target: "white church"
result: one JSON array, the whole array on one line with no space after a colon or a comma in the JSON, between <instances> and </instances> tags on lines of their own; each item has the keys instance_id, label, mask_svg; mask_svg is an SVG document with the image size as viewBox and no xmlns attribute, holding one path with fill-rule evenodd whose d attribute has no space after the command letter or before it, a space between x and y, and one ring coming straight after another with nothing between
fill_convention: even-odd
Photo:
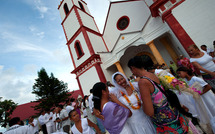
<instances>
[{"instance_id":1,"label":"white church","mask_svg":"<svg viewBox=\"0 0 215 134\"><path fill-rule=\"evenodd\" d=\"M215 4L215 0L130 0L114 2L110 2L110 3L104 27L103 33L100 33L93 16L91 15L86 2L83 0L62 0L58 7L62 21L61 25L62 25L65 35L69 52L75 69L70 71L75 74L80 89L84 95L88 95L90 90L95 83L100 81L102 82L111 81L111 75L117 71L124 73L128 77L132 75L127 65L129 59L137 55L147 59L153 64L164 64L169 65L170 60L176 62L179 55L189 56L187 52L187 47L194 43L199 47L204 44L210 48L214 48L213 43L215 39L215 18L214 14Z\"/></svg>"}]
</instances>

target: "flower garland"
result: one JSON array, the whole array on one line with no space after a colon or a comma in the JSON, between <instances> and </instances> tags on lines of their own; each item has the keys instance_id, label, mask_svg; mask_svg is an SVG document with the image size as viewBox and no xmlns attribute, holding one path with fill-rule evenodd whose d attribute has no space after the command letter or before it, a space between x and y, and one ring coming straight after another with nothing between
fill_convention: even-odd
<instances>
[{"instance_id":1,"label":"flower garland","mask_svg":"<svg viewBox=\"0 0 215 134\"><path fill-rule=\"evenodd\" d=\"M125 94L121 91L120 91L122 95L126 100L131 108L135 110L137 110L141 108L141 102L139 96L138 98L138 94L134 89L133 85L132 85L130 81L129 83L134 94L137 100L138 104L139 105L135 107L128 98L126 94Z\"/></svg>"}]
</instances>

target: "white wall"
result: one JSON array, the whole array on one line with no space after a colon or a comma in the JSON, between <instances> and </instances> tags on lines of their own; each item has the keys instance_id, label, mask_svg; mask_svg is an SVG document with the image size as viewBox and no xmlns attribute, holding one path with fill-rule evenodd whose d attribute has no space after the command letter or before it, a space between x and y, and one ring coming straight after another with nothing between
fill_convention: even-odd
<instances>
[{"instance_id":1,"label":"white wall","mask_svg":"<svg viewBox=\"0 0 215 134\"><path fill-rule=\"evenodd\" d=\"M201 46L203 44L207 45L208 47L212 47L213 49L213 45L212 44L215 39L215 15L214 17L215 1L213 0L186 0L180 5L174 9L172 13L182 26L188 34L196 44L197 46Z\"/></svg>"},{"instance_id":2,"label":"white wall","mask_svg":"<svg viewBox=\"0 0 215 134\"><path fill-rule=\"evenodd\" d=\"M100 80L97 72L95 67L94 66L92 67L84 73L83 74L79 76L80 84L81 84L84 95L89 95L90 93L90 89L92 89L93 85L98 82L100 82Z\"/></svg>"},{"instance_id":3,"label":"white wall","mask_svg":"<svg viewBox=\"0 0 215 134\"><path fill-rule=\"evenodd\" d=\"M153 0L144 0L148 6L150 6L154 3Z\"/></svg>"},{"instance_id":4,"label":"white wall","mask_svg":"<svg viewBox=\"0 0 215 134\"><path fill-rule=\"evenodd\" d=\"M69 15L63 24L65 31L65 32L67 36L68 40L75 34L76 31L77 33L77 29L78 30L80 26L74 11L74 9Z\"/></svg>"},{"instance_id":5,"label":"white wall","mask_svg":"<svg viewBox=\"0 0 215 134\"><path fill-rule=\"evenodd\" d=\"M106 53L107 50L103 41L101 37L94 34L90 32L87 32L88 35L90 39L92 45L95 52L95 53L105 51Z\"/></svg>"},{"instance_id":6,"label":"white wall","mask_svg":"<svg viewBox=\"0 0 215 134\"><path fill-rule=\"evenodd\" d=\"M84 26L85 26L97 32L99 32L93 19L93 18L81 10L78 9L78 11L79 13Z\"/></svg>"}]
</instances>

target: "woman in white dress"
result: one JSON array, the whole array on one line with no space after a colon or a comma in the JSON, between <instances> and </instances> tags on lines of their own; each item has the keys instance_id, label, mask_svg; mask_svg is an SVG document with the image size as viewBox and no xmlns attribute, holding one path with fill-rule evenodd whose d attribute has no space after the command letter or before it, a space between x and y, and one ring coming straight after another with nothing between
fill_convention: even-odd
<instances>
[{"instance_id":1,"label":"woman in white dress","mask_svg":"<svg viewBox=\"0 0 215 134\"><path fill-rule=\"evenodd\" d=\"M203 79L211 86L212 86L212 90L215 94L215 60L213 60L213 58L205 52L204 51L200 51L200 49L195 45L190 45L188 48L189 53L191 57L190 60L190 61L195 67L199 69Z\"/></svg>"},{"instance_id":2,"label":"woman in white dress","mask_svg":"<svg viewBox=\"0 0 215 134\"><path fill-rule=\"evenodd\" d=\"M137 82L135 82L131 84L128 80L122 73L118 72L117 72L112 75L112 81L115 87L114 92L120 101L125 105L132 111L132 115L127 121L128 124L131 128L134 134L155 134L156 132L156 131L149 117L143 112L141 99L139 93L138 85Z\"/></svg>"}]
</instances>

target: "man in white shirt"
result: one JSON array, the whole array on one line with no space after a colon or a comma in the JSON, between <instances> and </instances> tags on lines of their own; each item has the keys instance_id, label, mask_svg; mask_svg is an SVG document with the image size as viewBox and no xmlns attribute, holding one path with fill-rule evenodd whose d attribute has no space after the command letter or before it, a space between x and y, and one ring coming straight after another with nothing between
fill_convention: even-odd
<instances>
[{"instance_id":1,"label":"man in white shirt","mask_svg":"<svg viewBox=\"0 0 215 134\"><path fill-rule=\"evenodd\" d=\"M41 114L38 119L39 123L40 123L43 134L49 134L47 132L46 123L45 114L45 110L42 110Z\"/></svg>"},{"instance_id":2,"label":"man in white shirt","mask_svg":"<svg viewBox=\"0 0 215 134\"><path fill-rule=\"evenodd\" d=\"M65 109L66 109L67 113L68 113L75 108L71 105L71 102L69 98L66 102L67 105Z\"/></svg>"},{"instance_id":3,"label":"man in white shirt","mask_svg":"<svg viewBox=\"0 0 215 134\"><path fill-rule=\"evenodd\" d=\"M29 123L28 134L39 134L39 129L38 120L33 118L34 117L30 117L29 119Z\"/></svg>"},{"instance_id":4,"label":"man in white shirt","mask_svg":"<svg viewBox=\"0 0 215 134\"><path fill-rule=\"evenodd\" d=\"M45 122L48 134L50 134L54 132L54 123L52 119L53 117L52 118L53 114L53 113L49 111L51 110L47 110L47 112L45 115L46 124Z\"/></svg>"},{"instance_id":5,"label":"man in white shirt","mask_svg":"<svg viewBox=\"0 0 215 134\"><path fill-rule=\"evenodd\" d=\"M67 112L65 109L64 110L62 105L58 106L62 109L60 113L60 119L62 123L62 125L63 131L69 134L70 130L70 125L71 123Z\"/></svg>"},{"instance_id":6,"label":"man in white shirt","mask_svg":"<svg viewBox=\"0 0 215 134\"><path fill-rule=\"evenodd\" d=\"M6 134L27 134L28 130L28 126L27 125L25 126L21 126L20 123L21 121L19 117L16 117L12 118L9 122L9 124L10 128L5 132L3 133Z\"/></svg>"}]
</instances>

